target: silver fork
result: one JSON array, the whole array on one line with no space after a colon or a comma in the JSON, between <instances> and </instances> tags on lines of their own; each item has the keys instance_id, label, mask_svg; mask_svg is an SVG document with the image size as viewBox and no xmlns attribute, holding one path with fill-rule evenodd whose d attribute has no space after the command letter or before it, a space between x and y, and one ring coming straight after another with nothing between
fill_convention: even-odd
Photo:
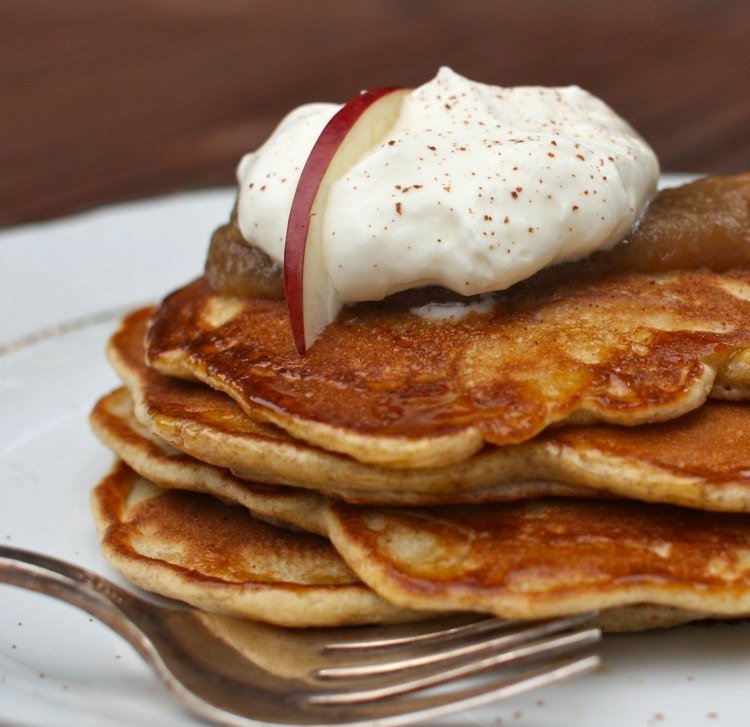
<instances>
[{"instance_id":1,"label":"silver fork","mask_svg":"<svg viewBox=\"0 0 750 727\"><path fill-rule=\"evenodd\" d=\"M516 622L492 618L452 617L393 627L364 627L341 629L286 629L203 612L171 601L143 599L88 570L38 553L0 546L0 582L40 592L80 607L103 622L131 643L186 709L211 722L236 727L264 722L292 725L398 726L443 716L513 696L591 670L600 664L597 655L569 656L573 653L599 641L599 629L584 627L593 614L539 622ZM533 660L544 660L542 665L527 667Z\"/></svg>"}]
</instances>

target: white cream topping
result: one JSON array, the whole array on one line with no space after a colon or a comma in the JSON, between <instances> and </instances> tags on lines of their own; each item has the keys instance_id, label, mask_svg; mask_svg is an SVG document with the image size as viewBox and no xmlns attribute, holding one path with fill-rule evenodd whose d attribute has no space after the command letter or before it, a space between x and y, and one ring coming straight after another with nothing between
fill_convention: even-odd
<instances>
[{"instance_id":1,"label":"white cream topping","mask_svg":"<svg viewBox=\"0 0 750 727\"><path fill-rule=\"evenodd\" d=\"M484 314L494 309L495 301L491 293L487 293L477 298L472 298L465 301L433 302L410 308L410 313L426 320L431 321L460 320L472 313Z\"/></svg>"},{"instance_id":2,"label":"white cream topping","mask_svg":"<svg viewBox=\"0 0 750 727\"><path fill-rule=\"evenodd\" d=\"M289 113L280 123L269 138L257 151L247 154L241 159L237 171L239 187L238 210L238 223L243 237L263 250L273 259L283 265L285 238L289 214L295 192L302 170L312 148L326 124L341 107L335 104L318 103L301 106Z\"/></svg>"},{"instance_id":3,"label":"white cream topping","mask_svg":"<svg viewBox=\"0 0 750 727\"><path fill-rule=\"evenodd\" d=\"M324 218L326 266L337 294L345 303L379 299L397 291L436 283L466 296L504 289L549 265L580 258L596 250L608 248L624 237L655 192L659 169L655 154L640 136L606 104L579 88L499 87L472 82L443 67L436 78L407 95L393 131L333 185ZM244 157L239 167L239 223L244 237L282 262L287 221L297 181L314 142L339 105L314 103L291 112L259 151Z\"/></svg>"}]
</instances>

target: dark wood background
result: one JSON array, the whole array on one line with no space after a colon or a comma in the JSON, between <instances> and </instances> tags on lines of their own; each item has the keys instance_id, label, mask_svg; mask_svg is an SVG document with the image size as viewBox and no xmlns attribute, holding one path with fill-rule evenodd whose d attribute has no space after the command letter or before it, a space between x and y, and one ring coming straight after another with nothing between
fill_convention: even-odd
<instances>
[{"instance_id":1,"label":"dark wood background","mask_svg":"<svg viewBox=\"0 0 750 727\"><path fill-rule=\"evenodd\" d=\"M666 171L736 172L750 169L750 2L746 0L371 0L205 0L61 0L57 1L1 0L0 5L0 225L47 218L113 201L203 186L233 184L235 165L242 153L257 146L288 109L307 101L344 101L362 88L386 84L417 84L431 78L439 65L446 64L474 79L497 84L578 84L597 94L630 120L655 147Z\"/></svg>"}]
</instances>

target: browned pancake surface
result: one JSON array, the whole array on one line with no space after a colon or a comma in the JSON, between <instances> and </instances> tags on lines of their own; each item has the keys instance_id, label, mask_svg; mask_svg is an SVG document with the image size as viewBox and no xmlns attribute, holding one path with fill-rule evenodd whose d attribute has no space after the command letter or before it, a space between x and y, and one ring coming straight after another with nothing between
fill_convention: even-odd
<instances>
[{"instance_id":1,"label":"browned pancake surface","mask_svg":"<svg viewBox=\"0 0 750 727\"><path fill-rule=\"evenodd\" d=\"M208 611L292 626L325 626L410 620L417 615L387 604L363 585L323 537L278 528L254 518L247 509L227 504L210 496L182 490L161 490L139 476L122 462L93 489L92 505L104 556L137 585L159 594L184 601Z\"/></svg>"},{"instance_id":2,"label":"browned pancake surface","mask_svg":"<svg viewBox=\"0 0 750 727\"><path fill-rule=\"evenodd\" d=\"M602 420L632 424L675 417L700 405L732 355L750 345L750 286L744 273L730 276L701 271L665 277L623 274L583 286L562 286L551 295L527 294L519 301L509 299L493 315L471 315L457 323L432 323L389 306L366 306L330 327L304 358L293 351L284 304L255 300L231 303L233 317L214 329L208 320L212 308L226 307L202 280L170 296L156 313L149 337L150 360L164 373L198 378L234 397L251 417L276 423L298 437L363 460L408 466L438 464L466 458L485 442L501 445L527 440L553 422ZM415 444L430 451L412 457L408 450Z\"/></svg>"},{"instance_id":3,"label":"browned pancake surface","mask_svg":"<svg viewBox=\"0 0 750 727\"><path fill-rule=\"evenodd\" d=\"M246 509L227 505L215 498L182 490L167 490L155 492L144 498L133 497L133 489L140 483L130 469L122 464L105 482L97 495L109 519L106 540L108 546L125 552L129 549L138 549L144 553L168 558L176 569L189 570L192 578L223 583L272 583L293 589L299 585L323 585L335 587L356 582L354 575L337 560L325 540L313 535L298 533L292 534L253 519Z\"/></svg>"},{"instance_id":4,"label":"browned pancake surface","mask_svg":"<svg viewBox=\"0 0 750 727\"><path fill-rule=\"evenodd\" d=\"M289 436L283 429L251 420L229 397L206 386L164 376L146 366L144 360L144 336L152 310L143 309L128 316L111 339L108 350L111 362L132 393L137 416L158 436L180 450L212 464L230 469L245 480L291 485L315 490L353 502L384 502L422 504L459 501L465 502L506 500L547 495L596 496L590 489L557 482L513 478L519 472L516 462L518 458L495 449L488 449L464 462L444 468L400 469L369 465L313 446ZM101 402L93 414L104 416L105 405Z\"/></svg>"},{"instance_id":5,"label":"browned pancake surface","mask_svg":"<svg viewBox=\"0 0 750 727\"><path fill-rule=\"evenodd\" d=\"M167 297L155 315L148 339L148 360L163 373L203 381L233 397L251 417L277 424L299 438L361 460L395 466L439 466L466 459L486 442L501 445L525 441L551 424L564 421L636 424L670 419L700 406L712 388L719 371L724 377L731 358L750 346L750 273L725 269L733 261L748 261L750 250L742 236L741 204L731 195L716 193L723 181L709 180L662 197L648 212L642 226L657 238L652 271L637 270L638 239L622 245L622 265L584 263L532 279L496 295L494 311L434 322L414 313L415 308L433 299L435 291L418 290L346 309L304 356L298 355L293 344L285 305L279 301L233 298L217 294L203 278ZM698 225L697 253L670 256L667 240L692 223ZM704 269L679 269L700 259L711 265L711 251L723 241L732 249L716 262L722 274ZM732 179L740 197L750 201L750 175ZM725 225L725 235L715 235L716 220L726 218L740 226L739 236ZM733 383L746 395L750 390L750 380L723 382L716 392L722 396ZM713 210L713 216L701 214L700 203Z\"/></svg>"},{"instance_id":6,"label":"browned pancake surface","mask_svg":"<svg viewBox=\"0 0 750 727\"><path fill-rule=\"evenodd\" d=\"M641 550L667 560L659 572L668 572L687 555L694 560L701 556L690 541L677 551L658 531L665 526L664 509L655 509L654 523L629 522L623 549L602 548L602 530L610 544L624 535L610 527L628 516L625 502L611 502L602 509L590 508L582 500L575 521L565 522L566 500L547 500L548 512L536 512L536 518L548 518L550 525L529 523L527 510L506 511L499 505L482 508L482 517L476 518L477 508L430 508L403 510L367 507L339 507L319 496L316 503L298 489L275 499L266 486L238 482L226 472L176 453L143 430L127 412L128 396L121 390L101 399L91 418L98 435L145 479L175 490L169 497L123 468L95 489L95 510L103 537L103 551L128 577L154 591L184 599L211 610L297 625L315 622L308 609L320 601L331 609L330 588L320 587L351 572L333 549L267 525L259 531L253 518L240 519L227 539L220 525L237 514L225 501L242 503L259 517L278 519L331 535L345 558L387 598L408 599L415 608L495 610L504 614L510 606L507 589L495 588L504 568L516 566L511 588L529 595L525 617L535 617L541 609L559 607L548 603L551 594L578 592L578 601L562 598L561 607L585 611L597 596L581 586L591 585L590 564L596 560L601 571L620 573L610 591L613 604L636 603L608 609L597 620L604 629L617 631L664 627L706 617L710 611L680 606L685 596L666 597L667 606L649 601L664 595L657 589L641 594L645 602L637 602L627 576L646 570L652 578L658 570L643 558ZM346 616L361 620L386 618L390 608L362 587L339 589L333 610L316 616L327 623L337 623ZM503 550L514 549L516 561L495 564L492 549L500 538ZM742 561L745 556L733 539L724 540L728 556ZM584 560L565 563L564 559L593 543L592 551ZM672 507L676 526L692 527L691 517ZM221 499L193 498L179 489L211 492ZM295 585L293 604L285 603L286 586L291 579ZM202 542L207 530L216 528L218 513L222 522L207 544ZM713 524L721 538L721 517L713 515ZM737 616L737 604L731 604L723 616ZM363 547L374 530L377 541L374 547ZM106 498L113 496L113 506L106 507ZM312 561L312 579L306 573ZM491 567L482 568L482 557ZM554 552L562 542L562 553Z\"/></svg>"},{"instance_id":7,"label":"browned pancake surface","mask_svg":"<svg viewBox=\"0 0 750 727\"><path fill-rule=\"evenodd\" d=\"M307 531L324 534L325 530L320 521L319 511L325 501L321 496L304 489L276 486L242 480L227 470L210 465L169 446L144 427L134 416L132 399L126 388L122 388L100 398L89 417L92 429L99 439L132 469L144 478L163 488L186 490L214 495L224 501L243 505L267 521L292 525Z\"/></svg>"},{"instance_id":8,"label":"browned pancake surface","mask_svg":"<svg viewBox=\"0 0 750 727\"><path fill-rule=\"evenodd\" d=\"M701 482L707 485L720 483L733 488L750 488L750 404L717 401L709 403L677 420L657 424L645 425L635 430L606 425L560 428L542 435L541 440L578 451L582 457L595 452L600 461L610 457L614 463L623 460L642 463L644 468L657 468L664 473Z\"/></svg>"},{"instance_id":9,"label":"browned pancake surface","mask_svg":"<svg viewBox=\"0 0 750 727\"><path fill-rule=\"evenodd\" d=\"M636 428L601 425L551 428L528 442L498 448L489 446L462 463L442 468L398 469L365 464L297 441L275 426L255 423L228 397L208 387L163 376L145 366L143 359L143 339L150 311L144 310L130 315L109 343L110 358L134 396L138 416L162 439L197 458L234 471L243 478L299 486L359 503L432 504L443 502L504 501L546 495L591 496L594 491L711 510L750 511L750 406L743 403L710 401L697 410L675 420Z\"/></svg>"},{"instance_id":10,"label":"browned pancake surface","mask_svg":"<svg viewBox=\"0 0 750 727\"><path fill-rule=\"evenodd\" d=\"M365 582L393 602L418 608L430 603L449 610L471 609L488 610L507 617L535 617L638 603L648 603L734 616L750 614L750 516L709 513L622 500L605 502L556 499L477 507L406 509L362 508L334 504L328 533L339 551Z\"/></svg>"}]
</instances>

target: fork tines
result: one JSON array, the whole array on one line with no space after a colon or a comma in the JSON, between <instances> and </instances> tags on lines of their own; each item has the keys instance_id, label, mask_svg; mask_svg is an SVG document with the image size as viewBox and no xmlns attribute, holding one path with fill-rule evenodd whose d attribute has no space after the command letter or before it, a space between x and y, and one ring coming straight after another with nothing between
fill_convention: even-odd
<instances>
[{"instance_id":1,"label":"fork tines","mask_svg":"<svg viewBox=\"0 0 750 727\"><path fill-rule=\"evenodd\" d=\"M595 614L588 613L555 620L522 622L491 618L413 635L355 640L326 645L325 652L357 659L317 670L312 677L319 683L329 687L305 698L311 706L343 707L371 703L373 718L384 719L390 714L387 724L405 723L410 720L432 718L516 695L597 668L600 659L593 655L573 657L568 655L600 641L600 629L584 627ZM529 662L548 659L546 665L529 668ZM482 674L483 678L464 683L466 677Z\"/></svg>"}]
</instances>

